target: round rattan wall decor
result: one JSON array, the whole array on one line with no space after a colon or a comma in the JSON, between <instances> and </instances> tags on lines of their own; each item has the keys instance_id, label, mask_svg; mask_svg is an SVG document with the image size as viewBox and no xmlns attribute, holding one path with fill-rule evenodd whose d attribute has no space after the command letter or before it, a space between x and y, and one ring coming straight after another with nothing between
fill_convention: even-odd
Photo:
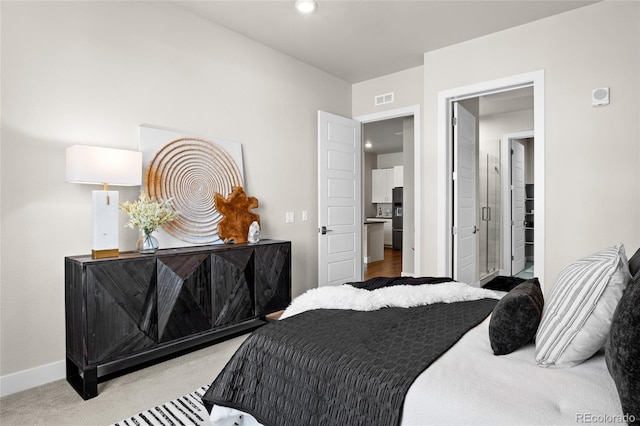
<instances>
[{"instance_id":1,"label":"round rattan wall decor","mask_svg":"<svg viewBox=\"0 0 640 426\"><path fill-rule=\"evenodd\" d=\"M227 151L215 142L200 138L186 137L171 141L158 150L145 171L145 189L149 196L164 200L172 199L173 207L180 212L178 218L164 225L163 229L169 234L181 240L196 244L208 244L219 242L217 227L222 217L216 210L214 204L214 193L231 194L233 186L242 186L242 176L237 164Z\"/></svg>"}]
</instances>

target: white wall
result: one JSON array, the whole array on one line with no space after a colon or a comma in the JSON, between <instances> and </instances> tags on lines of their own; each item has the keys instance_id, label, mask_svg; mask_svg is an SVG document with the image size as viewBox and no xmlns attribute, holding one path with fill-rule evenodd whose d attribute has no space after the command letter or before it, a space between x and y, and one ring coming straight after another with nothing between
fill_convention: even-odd
<instances>
[{"instance_id":1,"label":"white wall","mask_svg":"<svg viewBox=\"0 0 640 426\"><path fill-rule=\"evenodd\" d=\"M421 105L423 101L423 80L424 74L423 67L419 66L366 81L354 84L352 88L353 105L352 106L352 116L356 117L409 106L417 105ZM394 102L376 106L374 100L377 95L384 94L394 92Z\"/></svg>"},{"instance_id":2,"label":"white wall","mask_svg":"<svg viewBox=\"0 0 640 426\"><path fill-rule=\"evenodd\" d=\"M550 290L560 270L566 263L622 241L631 255L640 245L640 180L638 168L640 151L640 2L617 2L603 2L425 54L424 61L423 234L424 253L422 270L427 276L437 272L438 249L437 244L437 212L442 206L433 207L437 201L437 98L440 91L543 69L545 77L545 142L546 203L545 290ZM590 101L592 88L604 86L611 87L611 105L594 109Z\"/></svg>"},{"instance_id":3,"label":"white wall","mask_svg":"<svg viewBox=\"0 0 640 426\"><path fill-rule=\"evenodd\" d=\"M317 177L316 118L318 109L349 116L351 109L351 85L345 82L206 21L167 2L2 2L1 31L2 42L1 215L1 369L3 393L7 392L10 374L55 363L58 370L65 355L64 306L64 256L87 253L90 249L91 186L64 183L65 149L72 144L84 144L138 150L137 125L145 123L243 143L247 193L259 199L264 238L292 240L294 296L317 285ZM137 232L122 228L120 250L133 250ZM120 200L137 198L138 188L120 189ZM285 211L296 211L296 224L285 224ZM299 222L303 208L309 212L309 222Z\"/></svg>"},{"instance_id":4,"label":"white wall","mask_svg":"<svg viewBox=\"0 0 640 426\"><path fill-rule=\"evenodd\" d=\"M480 139L491 139L500 140L504 133L514 133L533 130L533 126L534 114L532 109L504 113L482 116L480 120Z\"/></svg>"},{"instance_id":5,"label":"white wall","mask_svg":"<svg viewBox=\"0 0 640 426\"><path fill-rule=\"evenodd\" d=\"M398 166L403 165L403 152L398 152L399 153L379 154L377 157L377 168L381 169L382 168L393 168L394 166Z\"/></svg>"},{"instance_id":6,"label":"white wall","mask_svg":"<svg viewBox=\"0 0 640 426\"><path fill-rule=\"evenodd\" d=\"M495 156L496 158L500 158L500 142L503 135L507 133L514 133L533 130L534 123L533 122L534 118L533 109L482 116L479 123L479 146L480 150Z\"/></svg>"},{"instance_id":7,"label":"white wall","mask_svg":"<svg viewBox=\"0 0 640 426\"><path fill-rule=\"evenodd\" d=\"M615 1L596 4L425 54L423 66L353 85L353 116L388 110L418 103L422 105L422 229L420 237L422 245L421 275L438 274L438 256L445 256L437 248L437 210L446 207L437 205L437 98L440 91L543 69L545 73L546 169L546 230L545 289L550 290L560 269L573 260L618 242L624 242L630 255L640 244L640 174L636 165L640 163L640 47L640 3L627 1ZM591 89L604 86L610 87L612 102L608 107L594 108L590 105ZM374 107L373 96L388 92L396 93L396 103ZM416 100L415 91L424 87L422 98ZM423 70L422 79L415 75L418 70Z\"/></svg>"}]
</instances>

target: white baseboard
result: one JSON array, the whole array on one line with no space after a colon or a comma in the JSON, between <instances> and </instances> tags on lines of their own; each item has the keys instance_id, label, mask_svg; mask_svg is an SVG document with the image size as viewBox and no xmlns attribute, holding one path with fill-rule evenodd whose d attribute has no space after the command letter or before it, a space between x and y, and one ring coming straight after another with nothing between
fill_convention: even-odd
<instances>
[{"instance_id":1,"label":"white baseboard","mask_svg":"<svg viewBox=\"0 0 640 426\"><path fill-rule=\"evenodd\" d=\"M58 380L66 378L66 365L65 361L60 361L10 374L0 377L0 397L2 397L25 390Z\"/></svg>"}]
</instances>

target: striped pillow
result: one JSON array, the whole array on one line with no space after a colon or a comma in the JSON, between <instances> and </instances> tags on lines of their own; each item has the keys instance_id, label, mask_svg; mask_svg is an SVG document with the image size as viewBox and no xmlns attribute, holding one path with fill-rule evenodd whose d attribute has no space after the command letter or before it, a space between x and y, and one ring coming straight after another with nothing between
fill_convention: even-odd
<instances>
[{"instance_id":1,"label":"striped pillow","mask_svg":"<svg viewBox=\"0 0 640 426\"><path fill-rule=\"evenodd\" d=\"M612 319L616 306L631 278L628 267L628 263L623 244L619 244L577 261L569 265L562 270L544 307L542 319L536 337L536 361L543 366L570 367L583 362L603 347L609 334Z\"/></svg>"}]
</instances>

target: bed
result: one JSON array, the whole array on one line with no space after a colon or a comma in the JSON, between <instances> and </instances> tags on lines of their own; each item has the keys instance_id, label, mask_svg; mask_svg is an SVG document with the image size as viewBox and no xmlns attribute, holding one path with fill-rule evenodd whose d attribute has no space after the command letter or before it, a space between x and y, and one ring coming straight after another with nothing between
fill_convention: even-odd
<instances>
[{"instance_id":1,"label":"bed","mask_svg":"<svg viewBox=\"0 0 640 426\"><path fill-rule=\"evenodd\" d=\"M606 317L597 306L578 321L595 343L591 349L580 348L582 360L567 350L559 355L543 346L546 340L560 341L567 336L553 334L559 329L555 314L579 319L584 303L575 303L578 313L567 314L567 300L576 301L576 287L584 299L594 298L609 311L607 334L615 328L626 331L621 344L637 346L640 322L637 314L630 319L618 311L626 304L630 313L640 301L640 249L630 263L620 244L569 265L561 274L543 308L531 302L540 287L536 280L523 282L507 292L477 288L443 278L406 278L380 279L329 288L314 289L295 299L278 322L259 328L242 345L202 398L214 425L385 424L414 425L473 424L570 424L583 423L636 424L640 377L630 377L628 367L640 353L628 350L616 351L616 339L593 335L591 316ZM507 344L523 329L512 326L520 322L528 329L514 349L501 347L505 323L510 335ZM531 336L531 318L518 318L529 310L534 316L539 308L539 317ZM571 340L580 341L582 330L569 325ZM616 316L628 322L616 325Z\"/></svg>"}]
</instances>

